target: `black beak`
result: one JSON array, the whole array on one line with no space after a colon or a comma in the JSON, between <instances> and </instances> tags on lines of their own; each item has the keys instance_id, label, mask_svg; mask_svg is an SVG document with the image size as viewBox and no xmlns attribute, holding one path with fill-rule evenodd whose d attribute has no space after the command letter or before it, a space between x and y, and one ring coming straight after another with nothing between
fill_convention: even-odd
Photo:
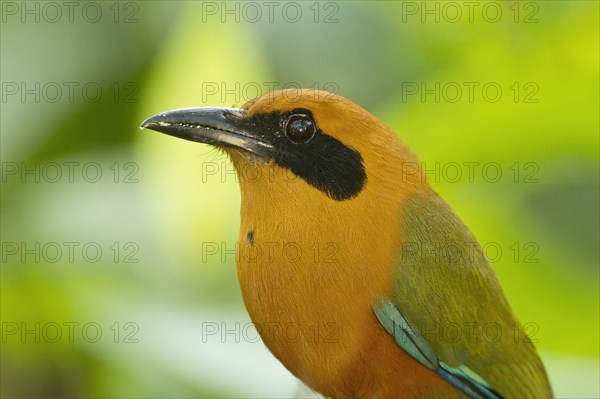
<instances>
[{"instance_id":1,"label":"black beak","mask_svg":"<svg viewBox=\"0 0 600 399\"><path fill-rule=\"evenodd\" d=\"M244 110L235 108L202 107L204 108L186 108L163 112L152 116L143 121L139 128L146 128L184 139L219 146L240 148L255 154L264 156L269 154L273 147L270 143L265 142L256 132L252 132L242 126L246 114Z\"/></svg>"}]
</instances>

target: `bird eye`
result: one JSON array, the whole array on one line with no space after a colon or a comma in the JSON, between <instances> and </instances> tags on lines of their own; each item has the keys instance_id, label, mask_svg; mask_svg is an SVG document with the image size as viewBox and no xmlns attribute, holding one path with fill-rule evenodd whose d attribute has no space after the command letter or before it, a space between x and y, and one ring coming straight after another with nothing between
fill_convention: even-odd
<instances>
[{"instance_id":1,"label":"bird eye","mask_svg":"<svg viewBox=\"0 0 600 399\"><path fill-rule=\"evenodd\" d=\"M314 122L308 115L300 114L291 114L284 123L284 129L285 133L290 140L296 143L306 143L312 139L316 131L316 127Z\"/></svg>"}]
</instances>

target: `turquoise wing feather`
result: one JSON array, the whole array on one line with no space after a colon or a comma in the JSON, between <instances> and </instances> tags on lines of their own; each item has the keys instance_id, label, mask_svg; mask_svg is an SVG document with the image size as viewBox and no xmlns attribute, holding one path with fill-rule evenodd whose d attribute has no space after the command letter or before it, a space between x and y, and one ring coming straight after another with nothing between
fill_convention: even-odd
<instances>
[{"instance_id":1,"label":"turquoise wing feather","mask_svg":"<svg viewBox=\"0 0 600 399\"><path fill-rule=\"evenodd\" d=\"M502 396L495 391L479 376L467 368L463 367L459 368L453 368L440 361L431 347L419 333L415 332L394 304L387 298L381 298L373 307L376 316L387 332L393 336L397 344L415 359L428 368L435 371L454 386L469 396L474 399L502 399Z\"/></svg>"}]
</instances>

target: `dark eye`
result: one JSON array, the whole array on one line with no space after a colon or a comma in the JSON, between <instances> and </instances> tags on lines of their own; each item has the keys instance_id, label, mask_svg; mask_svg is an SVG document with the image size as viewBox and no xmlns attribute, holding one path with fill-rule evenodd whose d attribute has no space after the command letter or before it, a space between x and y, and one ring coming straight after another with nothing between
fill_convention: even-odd
<instances>
[{"instance_id":1,"label":"dark eye","mask_svg":"<svg viewBox=\"0 0 600 399\"><path fill-rule=\"evenodd\" d=\"M284 124L284 131L290 140L296 143L305 143L311 140L315 136L316 128L314 121L308 115L300 114L291 114Z\"/></svg>"}]
</instances>

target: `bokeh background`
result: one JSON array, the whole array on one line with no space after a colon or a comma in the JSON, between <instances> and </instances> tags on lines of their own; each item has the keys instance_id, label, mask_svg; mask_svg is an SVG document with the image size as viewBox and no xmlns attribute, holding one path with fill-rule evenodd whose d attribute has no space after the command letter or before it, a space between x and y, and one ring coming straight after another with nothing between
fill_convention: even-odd
<instances>
[{"instance_id":1,"label":"bokeh background","mask_svg":"<svg viewBox=\"0 0 600 399\"><path fill-rule=\"evenodd\" d=\"M8 398L57 397L297 397L312 396L262 345L245 312L236 277L234 254L239 218L239 192L229 160L212 148L137 129L140 121L151 114L174 107L238 105L272 88L309 87L333 91L363 106L393 128L427 166L432 186L447 200L486 247L509 300L537 344L558 398L599 398L599 3L595 1L547 1L466 3L370 1L267 3L176 1L105 2L1 2L1 147L2 169L1 214L1 395Z\"/></svg>"}]
</instances>

